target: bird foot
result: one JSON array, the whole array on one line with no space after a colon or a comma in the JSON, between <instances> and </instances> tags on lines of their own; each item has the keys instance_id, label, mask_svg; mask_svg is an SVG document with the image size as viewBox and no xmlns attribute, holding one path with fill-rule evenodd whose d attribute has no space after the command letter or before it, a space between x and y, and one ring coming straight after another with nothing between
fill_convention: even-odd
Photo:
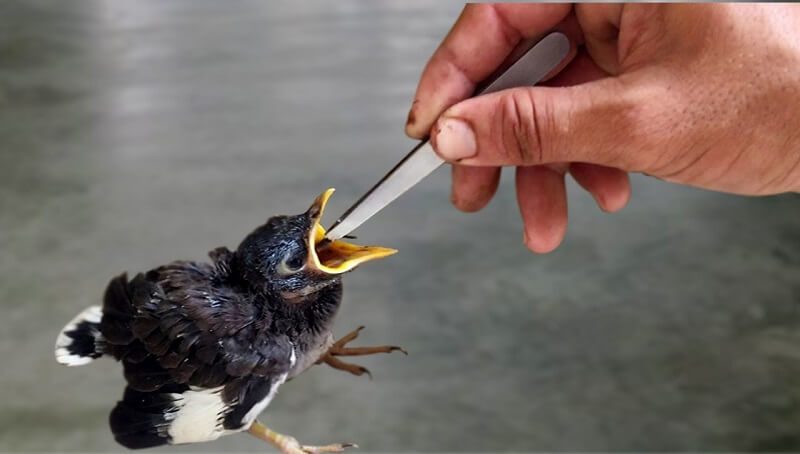
<instances>
[{"instance_id":1,"label":"bird foot","mask_svg":"<svg viewBox=\"0 0 800 454\"><path fill-rule=\"evenodd\" d=\"M310 454L333 453L339 453L348 448L358 448L357 444L349 443L338 443L321 446L301 445L294 437L281 434L273 431L256 420L247 431L252 435L260 439L268 442L274 445L284 454Z\"/></svg>"},{"instance_id":2,"label":"bird foot","mask_svg":"<svg viewBox=\"0 0 800 454\"><path fill-rule=\"evenodd\" d=\"M286 436L286 444L280 447L281 452L285 454L309 454L332 453L339 453L348 448L358 448L358 446L352 443L338 443L321 446L301 445L299 443L295 438Z\"/></svg>"},{"instance_id":3,"label":"bird foot","mask_svg":"<svg viewBox=\"0 0 800 454\"><path fill-rule=\"evenodd\" d=\"M398 346L349 347L345 346L357 338L364 326L360 326L335 342L317 363L323 362L336 369L343 370L357 376L366 374L371 378L371 374L369 370L362 366L343 361L337 356L362 356L381 353L390 353L398 350L406 355L409 354L402 348Z\"/></svg>"}]
</instances>

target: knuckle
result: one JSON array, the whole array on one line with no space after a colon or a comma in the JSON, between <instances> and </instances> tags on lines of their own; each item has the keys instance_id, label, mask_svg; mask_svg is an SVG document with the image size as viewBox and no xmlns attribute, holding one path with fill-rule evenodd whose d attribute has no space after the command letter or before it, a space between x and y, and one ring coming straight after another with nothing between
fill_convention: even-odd
<instances>
[{"instance_id":1,"label":"knuckle","mask_svg":"<svg viewBox=\"0 0 800 454\"><path fill-rule=\"evenodd\" d=\"M646 105L639 103L621 102L614 107L616 114L612 116L611 128L607 132L612 135L623 133L627 137L627 141L633 146L643 146L647 141L649 136L648 125L653 124L645 119L649 116L648 110Z\"/></svg>"},{"instance_id":2,"label":"knuckle","mask_svg":"<svg viewBox=\"0 0 800 454\"><path fill-rule=\"evenodd\" d=\"M605 129L591 134L598 139L591 142L606 156L605 165L636 171L651 169L656 160L665 158L652 151L665 148L658 143L664 136L675 130L669 115L664 115L669 108L664 105L658 105L646 100L665 99L649 90L620 90L618 96L608 102L596 102L588 111L590 117L599 118L606 118L610 120Z\"/></svg>"},{"instance_id":3,"label":"knuckle","mask_svg":"<svg viewBox=\"0 0 800 454\"><path fill-rule=\"evenodd\" d=\"M538 106L530 90L516 89L503 94L499 104L500 111L496 117L499 121L496 129L497 147L509 162L517 164L532 164L542 161L542 141L541 126L539 122L542 118L541 112L537 112Z\"/></svg>"}]
</instances>

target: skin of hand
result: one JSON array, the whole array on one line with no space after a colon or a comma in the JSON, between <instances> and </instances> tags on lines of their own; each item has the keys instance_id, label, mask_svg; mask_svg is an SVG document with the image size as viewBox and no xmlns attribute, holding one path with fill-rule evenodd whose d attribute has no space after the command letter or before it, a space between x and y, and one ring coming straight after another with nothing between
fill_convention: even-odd
<instances>
[{"instance_id":1,"label":"skin of hand","mask_svg":"<svg viewBox=\"0 0 800 454\"><path fill-rule=\"evenodd\" d=\"M524 242L531 250L541 253L552 251L561 243L567 228L565 173L569 172L579 185L592 194L600 208L611 213L625 207L631 192L627 172L640 172L670 182L743 195L763 195L800 191L800 7L789 4L623 4L481 4L467 6L426 66L419 83L406 128L407 134L418 139L428 135L438 154L453 164L452 202L463 211L477 211L487 204L497 189L501 166L516 166L517 197L524 225ZM565 32L574 46L566 66L543 86L513 89L469 99L477 83L493 73L523 39L537 39L553 29Z\"/></svg>"}]
</instances>

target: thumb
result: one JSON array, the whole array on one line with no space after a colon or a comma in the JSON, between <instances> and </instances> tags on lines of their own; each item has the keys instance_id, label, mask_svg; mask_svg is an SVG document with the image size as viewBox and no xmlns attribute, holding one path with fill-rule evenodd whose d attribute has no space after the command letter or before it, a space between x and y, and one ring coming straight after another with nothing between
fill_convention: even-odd
<instances>
[{"instance_id":1,"label":"thumb","mask_svg":"<svg viewBox=\"0 0 800 454\"><path fill-rule=\"evenodd\" d=\"M451 107L441 115L431 132L431 141L434 148L443 159L463 165L482 166L523 166L562 162L584 162L631 170L640 170L649 161L640 151L651 148L643 141L648 140L648 119L653 101L642 95L645 90L631 88L618 78L607 78L571 87L534 87L516 88L466 100Z\"/></svg>"}]
</instances>

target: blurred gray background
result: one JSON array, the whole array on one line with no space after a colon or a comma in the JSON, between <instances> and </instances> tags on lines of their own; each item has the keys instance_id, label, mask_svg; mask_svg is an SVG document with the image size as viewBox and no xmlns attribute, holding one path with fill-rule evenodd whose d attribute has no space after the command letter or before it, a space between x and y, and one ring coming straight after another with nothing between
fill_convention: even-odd
<instances>
[{"instance_id":1,"label":"blurred gray background","mask_svg":"<svg viewBox=\"0 0 800 454\"><path fill-rule=\"evenodd\" d=\"M105 420L124 386L120 370L111 360L72 370L55 364L51 348L58 330L83 307L98 303L109 278L123 271L137 272L178 258L201 259L215 246L232 246L271 214L300 212L325 187L337 187L329 218L345 208L414 144L401 132L419 72L462 8L457 4L400 1L386 2L48 1L6 0L0 8L0 451L117 451ZM365 323L361 344L397 343L412 354L366 358L374 381L318 366L284 387L263 416L265 422L308 443L355 441L366 451L800 450L800 197L743 198L677 187L637 176L631 205L619 215L601 214L587 195L570 186L570 228L564 246L550 255L536 256L525 251L510 179L506 178L494 202L480 215L464 215L448 206L448 171L441 170L357 232L363 241L397 247L401 253L346 277L346 300L337 323L339 335ZM209 444L162 449L167 452L272 450L249 436L237 435Z\"/></svg>"}]
</instances>

